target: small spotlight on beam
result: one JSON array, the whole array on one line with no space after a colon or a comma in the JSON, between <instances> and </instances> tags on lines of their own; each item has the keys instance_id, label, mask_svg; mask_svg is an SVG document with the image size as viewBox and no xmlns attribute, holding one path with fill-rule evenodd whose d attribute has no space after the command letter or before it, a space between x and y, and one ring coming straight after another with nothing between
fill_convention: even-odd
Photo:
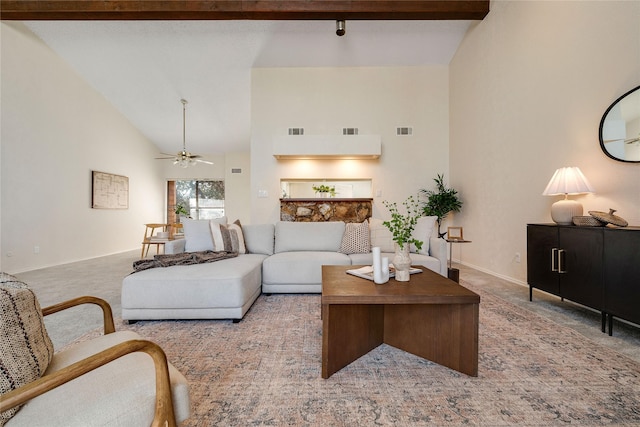
<instances>
[{"instance_id":1,"label":"small spotlight on beam","mask_svg":"<svg viewBox=\"0 0 640 427\"><path fill-rule=\"evenodd\" d=\"M346 31L346 24L344 20L337 20L336 23L336 34L337 36L341 36L345 35Z\"/></svg>"}]
</instances>

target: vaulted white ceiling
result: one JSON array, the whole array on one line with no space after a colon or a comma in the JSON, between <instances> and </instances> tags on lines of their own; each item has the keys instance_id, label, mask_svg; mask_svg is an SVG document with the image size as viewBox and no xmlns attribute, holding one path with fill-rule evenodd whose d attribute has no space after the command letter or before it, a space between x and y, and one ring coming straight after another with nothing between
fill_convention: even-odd
<instances>
[{"instance_id":1,"label":"vaulted white ceiling","mask_svg":"<svg viewBox=\"0 0 640 427\"><path fill-rule=\"evenodd\" d=\"M248 150L250 142L250 109L251 69L261 67L419 66L449 63L465 34L474 21L346 21L346 36L336 37L334 21L32 21L24 23L73 68L163 152L176 153L182 146L182 98L187 99L186 144L189 151L203 155Z\"/></svg>"}]
</instances>

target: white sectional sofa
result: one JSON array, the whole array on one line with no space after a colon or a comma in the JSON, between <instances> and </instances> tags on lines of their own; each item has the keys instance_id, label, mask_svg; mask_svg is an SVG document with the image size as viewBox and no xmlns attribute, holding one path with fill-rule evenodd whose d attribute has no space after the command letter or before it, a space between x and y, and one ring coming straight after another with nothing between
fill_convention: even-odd
<instances>
[{"instance_id":1,"label":"white sectional sofa","mask_svg":"<svg viewBox=\"0 0 640 427\"><path fill-rule=\"evenodd\" d=\"M346 224L342 222L279 222L275 224L246 225L241 227L247 253L242 253L237 257L204 264L170 266L139 271L124 278L122 288L122 319L129 320L174 319L241 319L261 293L321 293L321 265L368 265L372 263L371 246L380 246L383 254L391 260L394 255L392 236L379 219L361 224ZM420 252L413 249L411 256L413 265L420 265L446 276L447 266L446 242L434 236L435 217L422 218L413 235L425 243ZM208 236L208 221L185 224L185 239L170 241L165 246L165 254L195 250L215 249L214 237Z\"/></svg>"}]
</instances>

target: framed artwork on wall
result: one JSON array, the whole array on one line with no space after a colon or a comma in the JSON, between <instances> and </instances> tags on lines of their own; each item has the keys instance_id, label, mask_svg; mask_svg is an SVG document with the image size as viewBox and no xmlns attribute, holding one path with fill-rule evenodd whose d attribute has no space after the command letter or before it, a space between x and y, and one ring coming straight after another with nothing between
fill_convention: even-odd
<instances>
[{"instance_id":1,"label":"framed artwork on wall","mask_svg":"<svg viewBox=\"0 0 640 427\"><path fill-rule=\"evenodd\" d=\"M92 171L92 203L91 207L94 209L128 209L129 195L129 177L96 171Z\"/></svg>"}]
</instances>

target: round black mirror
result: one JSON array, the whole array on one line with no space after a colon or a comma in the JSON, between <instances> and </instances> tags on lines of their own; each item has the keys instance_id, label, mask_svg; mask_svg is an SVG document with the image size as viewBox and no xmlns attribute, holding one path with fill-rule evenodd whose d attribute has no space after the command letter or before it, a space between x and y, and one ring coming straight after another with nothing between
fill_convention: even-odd
<instances>
[{"instance_id":1,"label":"round black mirror","mask_svg":"<svg viewBox=\"0 0 640 427\"><path fill-rule=\"evenodd\" d=\"M619 161L636 163L640 162L640 85L624 94L614 102L609 107L605 112L600 123L599 132L600 145L605 154L611 158Z\"/></svg>"}]
</instances>

